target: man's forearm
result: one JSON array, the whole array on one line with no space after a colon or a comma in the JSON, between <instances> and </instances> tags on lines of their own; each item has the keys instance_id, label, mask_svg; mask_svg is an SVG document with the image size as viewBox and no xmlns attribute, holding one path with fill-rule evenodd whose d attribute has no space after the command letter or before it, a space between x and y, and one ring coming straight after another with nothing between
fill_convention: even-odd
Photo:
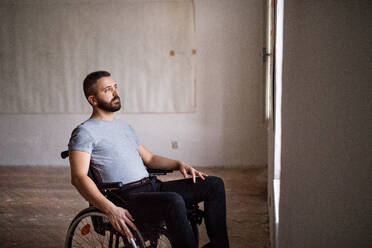
<instances>
[{"instance_id":1,"label":"man's forearm","mask_svg":"<svg viewBox=\"0 0 372 248\"><path fill-rule=\"evenodd\" d=\"M157 169L179 170L180 165L181 161L171 159L157 155L154 154L149 162L145 164L150 168Z\"/></svg>"},{"instance_id":2,"label":"man's forearm","mask_svg":"<svg viewBox=\"0 0 372 248\"><path fill-rule=\"evenodd\" d=\"M73 184L79 192L83 197L97 208L106 214L112 211L115 206L112 202L107 199L99 190L94 182L87 176L85 177L78 178L74 180L73 179Z\"/></svg>"}]
</instances>

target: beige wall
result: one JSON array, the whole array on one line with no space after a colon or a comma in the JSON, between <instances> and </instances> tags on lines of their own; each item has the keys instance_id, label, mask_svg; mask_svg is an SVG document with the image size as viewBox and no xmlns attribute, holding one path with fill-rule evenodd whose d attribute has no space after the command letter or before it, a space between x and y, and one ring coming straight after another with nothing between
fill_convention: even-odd
<instances>
[{"instance_id":1,"label":"beige wall","mask_svg":"<svg viewBox=\"0 0 372 248\"><path fill-rule=\"evenodd\" d=\"M263 42L263 1L259 0L246 1L242 0L195 0L196 24L197 66L197 111L191 114L121 115L117 117L126 120L133 125L144 144L152 151L163 155L184 160L196 165L207 166L252 166L262 166L267 164L266 151L266 129L263 120L263 66L261 56L261 49ZM71 132L75 126L90 116L83 115L0 115L0 165L59 165L68 163L59 159L59 152L65 149ZM171 143L174 139L179 142L179 147L176 151L171 149Z\"/></svg>"},{"instance_id":2,"label":"beige wall","mask_svg":"<svg viewBox=\"0 0 372 248\"><path fill-rule=\"evenodd\" d=\"M282 166L279 234L279 248L291 248L372 247L372 153L371 133L372 121L371 115L372 105L372 34L371 29L372 1L307 1L285 0L284 7L283 100L282 111L283 115L282 130Z\"/></svg>"}]
</instances>

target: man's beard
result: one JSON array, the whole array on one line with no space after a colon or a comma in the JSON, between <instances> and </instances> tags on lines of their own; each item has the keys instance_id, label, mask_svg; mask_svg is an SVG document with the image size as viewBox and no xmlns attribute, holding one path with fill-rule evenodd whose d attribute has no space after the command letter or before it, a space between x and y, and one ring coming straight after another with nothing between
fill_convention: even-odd
<instances>
[{"instance_id":1,"label":"man's beard","mask_svg":"<svg viewBox=\"0 0 372 248\"><path fill-rule=\"evenodd\" d=\"M121 103L120 98L119 96L115 96L110 102L106 102L102 101L101 100L97 98L97 107L107 112L115 112L121 109ZM119 101L114 103L114 102L117 98L118 100Z\"/></svg>"}]
</instances>

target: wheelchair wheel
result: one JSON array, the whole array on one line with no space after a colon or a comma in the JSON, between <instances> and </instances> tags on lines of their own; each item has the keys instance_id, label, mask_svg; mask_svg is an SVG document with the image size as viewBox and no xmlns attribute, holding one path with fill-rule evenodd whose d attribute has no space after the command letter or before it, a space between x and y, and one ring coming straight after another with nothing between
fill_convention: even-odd
<instances>
[{"instance_id":1,"label":"wheelchair wheel","mask_svg":"<svg viewBox=\"0 0 372 248\"><path fill-rule=\"evenodd\" d=\"M158 228L145 229L148 230L144 235L145 245L146 248L172 248L172 246L169 237L168 231L163 227L156 227Z\"/></svg>"},{"instance_id":2,"label":"wheelchair wheel","mask_svg":"<svg viewBox=\"0 0 372 248\"><path fill-rule=\"evenodd\" d=\"M87 247L128 248L132 248L136 247L141 248L146 248L145 244L141 235L138 231L130 230L134 236L134 240L129 240L124 236L119 233L113 228L106 215L101 212L94 207L90 207L80 212L73 220L67 232L65 243L65 248L80 247Z\"/></svg>"}]
</instances>

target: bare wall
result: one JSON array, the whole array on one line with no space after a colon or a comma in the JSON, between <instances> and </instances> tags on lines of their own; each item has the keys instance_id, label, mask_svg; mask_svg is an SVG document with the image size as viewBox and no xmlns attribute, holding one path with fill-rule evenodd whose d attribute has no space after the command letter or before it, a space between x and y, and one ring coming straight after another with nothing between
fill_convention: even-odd
<instances>
[{"instance_id":1,"label":"bare wall","mask_svg":"<svg viewBox=\"0 0 372 248\"><path fill-rule=\"evenodd\" d=\"M196 21L197 76L197 109L195 113L185 114L146 114L118 115L117 118L124 119L133 125L143 144L153 152L183 160L199 166L263 166L267 164L266 129L263 120L263 67L260 55L263 42L263 2L259 0L233 0L195 0ZM59 159L59 152L65 149L71 132L74 127L86 119L90 115L0 115L0 165L60 165L68 163ZM178 141L180 147L175 150L171 148L171 141Z\"/></svg>"},{"instance_id":2,"label":"bare wall","mask_svg":"<svg viewBox=\"0 0 372 248\"><path fill-rule=\"evenodd\" d=\"M372 239L372 173L371 134L372 120L371 116L372 102L372 28L372 1L315 1L284 0L284 27L282 131L282 165L279 232L279 248L314 248L371 247Z\"/></svg>"}]
</instances>

